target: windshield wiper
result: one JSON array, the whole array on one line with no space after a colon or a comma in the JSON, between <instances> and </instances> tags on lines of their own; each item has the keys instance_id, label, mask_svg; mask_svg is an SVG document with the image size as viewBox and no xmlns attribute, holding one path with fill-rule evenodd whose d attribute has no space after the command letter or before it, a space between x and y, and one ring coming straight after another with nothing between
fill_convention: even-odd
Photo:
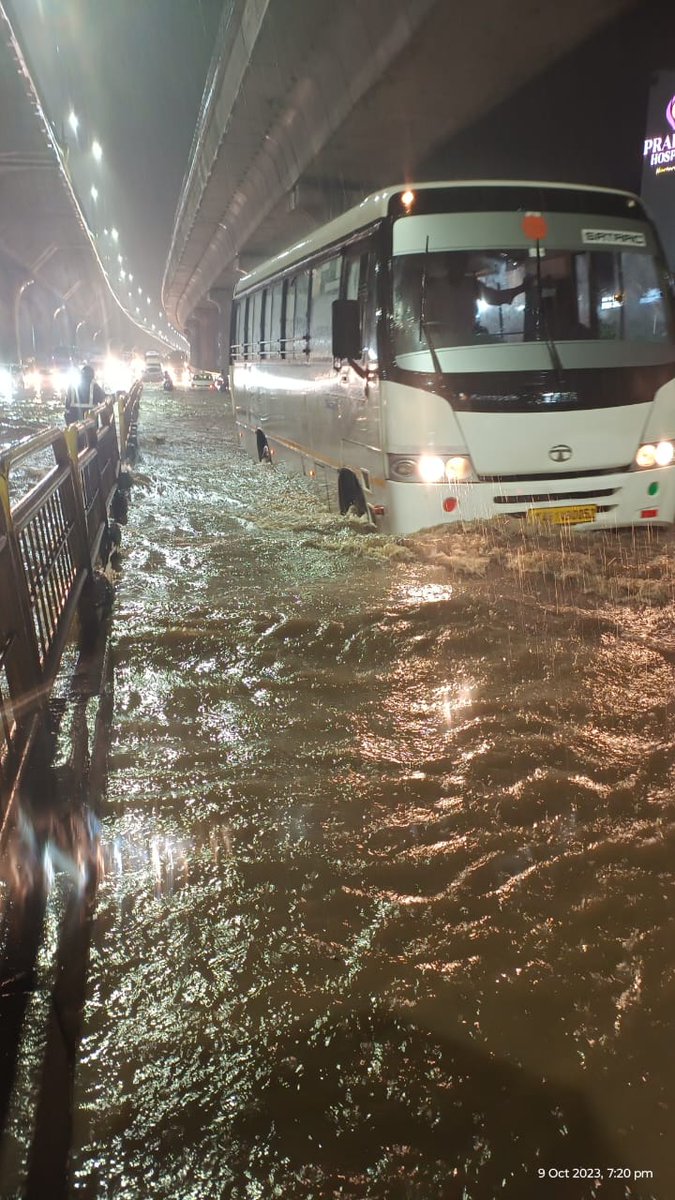
<instances>
[{"instance_id":1,"label":"windshield wiper","mask_svg":"<svg viewBox=\"0 0 675 1200\"><path fill-rule=\"evenodd\" d=\"M426 320L427 265L429 253L429 237L427 236L424 256L421 286L419 331L418 340L422 342L423 335L432 360L434 372L439 382L443 382L443 373L433 340L430 333Z\"/></svg>"},{"instance_id":2,"label":"windshield wiper","mask_svg":"<svg viewBox=\"0 0 675 1200\"><path fill-rule=\"evenodd\" d=\"M543 299L541 271L541 252L539 239L536 239L536 272L538 328L543 334L543 339L546 343L557 380L559 390L562 391L564 387L564 376L562 364L556 344L551 335Z\"/></svg>"}]
</instances>

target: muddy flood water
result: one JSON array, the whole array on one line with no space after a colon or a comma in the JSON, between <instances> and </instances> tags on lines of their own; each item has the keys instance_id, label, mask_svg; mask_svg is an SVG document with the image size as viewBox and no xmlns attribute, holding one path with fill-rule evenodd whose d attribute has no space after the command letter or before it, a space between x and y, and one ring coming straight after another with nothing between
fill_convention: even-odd
<instances>
[{"instance_id":1,"label":"muddy flood water","mask_svg":"<svg viewBox=\"0 0 675 1200\"><path fill-rule=\"evenodd\" d=\"M329 512L304 481L249 459L239 446L225 396L145 391L141 404L139 452L117 587L113 636L114 704L107 793L98 838L101 864L75 1083L71 1195L92 1200L498 1200L611 1197L669 1200L675 1195L673 1023L675 1004L675 571L672 534L579 535L529 530L516 523L388 538ZM73 880L57 862L44 933L45 963ZM29 1087L14 1107L16 1145Z\"/></svg>"}]
</instances>

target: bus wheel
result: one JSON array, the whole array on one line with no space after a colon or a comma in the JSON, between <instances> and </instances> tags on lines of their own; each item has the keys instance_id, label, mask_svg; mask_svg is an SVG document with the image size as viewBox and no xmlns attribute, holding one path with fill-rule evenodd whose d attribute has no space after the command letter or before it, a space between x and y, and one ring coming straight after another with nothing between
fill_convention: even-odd
<instances>
[{"instance_id":1,"label":"bus wheel","mask_svg":"<svg viewBox=\"0 0 675 1200\"><path fill-rule=\"evenodd\" d=\"M338 475L338 491L339 507L341 515L345 515L350 509L354 509L359 517L367 514L367 507L361 486L353 473L343 468Z\"/></svg>"},{"instance_id":2,"label":"bus wheel","mask_svg":"<svg viewBox=\"0 0 675 1200\"><path fill-rule=\"evenodd\" d=\"M256 433L256 439L258 458L259 462L272 462L272 455L265 435L263 431L257 428Z\"/></svg>"}]
</instances>

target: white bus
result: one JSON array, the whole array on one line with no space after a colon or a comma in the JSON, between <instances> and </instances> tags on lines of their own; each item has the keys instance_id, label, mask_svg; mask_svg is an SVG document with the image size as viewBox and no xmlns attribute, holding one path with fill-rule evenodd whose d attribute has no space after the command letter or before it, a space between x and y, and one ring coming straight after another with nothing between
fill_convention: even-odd
<instances>
[{"instance_id":1,"label":"white bus","mask_svg":"<svg viewBox=\"0 0 675 1200\"><path fill-rule=\"evenodd\" d=\"M656 233L637 196L620 191L554 183L489 181L388 187L240 279L234 292L229 382L239 434L258 458L287 459L318 482L343 514L352 506L386 532L405 533L440 524L505 516L588 528L672 523L675 515L675 337L671 282Z\"/></svg>"}]
</instances>

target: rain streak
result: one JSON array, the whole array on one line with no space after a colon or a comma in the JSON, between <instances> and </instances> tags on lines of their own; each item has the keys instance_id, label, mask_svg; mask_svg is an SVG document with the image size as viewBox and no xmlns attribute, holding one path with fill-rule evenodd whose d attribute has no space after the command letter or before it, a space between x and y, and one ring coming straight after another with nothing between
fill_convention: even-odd
<instances>
[{"instance_id":1,"label":"rain streak","mask_svg":"<svg viewBox=\"0 0 675 1200\"><path fill-rule=\"evenodd\" d=\"M615 1196L667 1200L675 1183L669 1148L673 975L673 660L675 656L673 534L649 530L579 534L512 521L431 529L410 537L379 536L360 518L333 514L308 480L245 456L221 395L145 393L131 504L117 571L113 640L114 699L107 792L100 821L70 826L70 842L53 845L51 887L32 1012L35 1031L53 975L56 930L87 869L99 875L75 1087L72 1196L91 1198L328 1198L405 1200ZM12 1167L18 1179L37 1086L40 1033L25 1042L11 1117ZM28 855L26 829L13 849L15 860Z\"/></svg>"}]
</instances>

